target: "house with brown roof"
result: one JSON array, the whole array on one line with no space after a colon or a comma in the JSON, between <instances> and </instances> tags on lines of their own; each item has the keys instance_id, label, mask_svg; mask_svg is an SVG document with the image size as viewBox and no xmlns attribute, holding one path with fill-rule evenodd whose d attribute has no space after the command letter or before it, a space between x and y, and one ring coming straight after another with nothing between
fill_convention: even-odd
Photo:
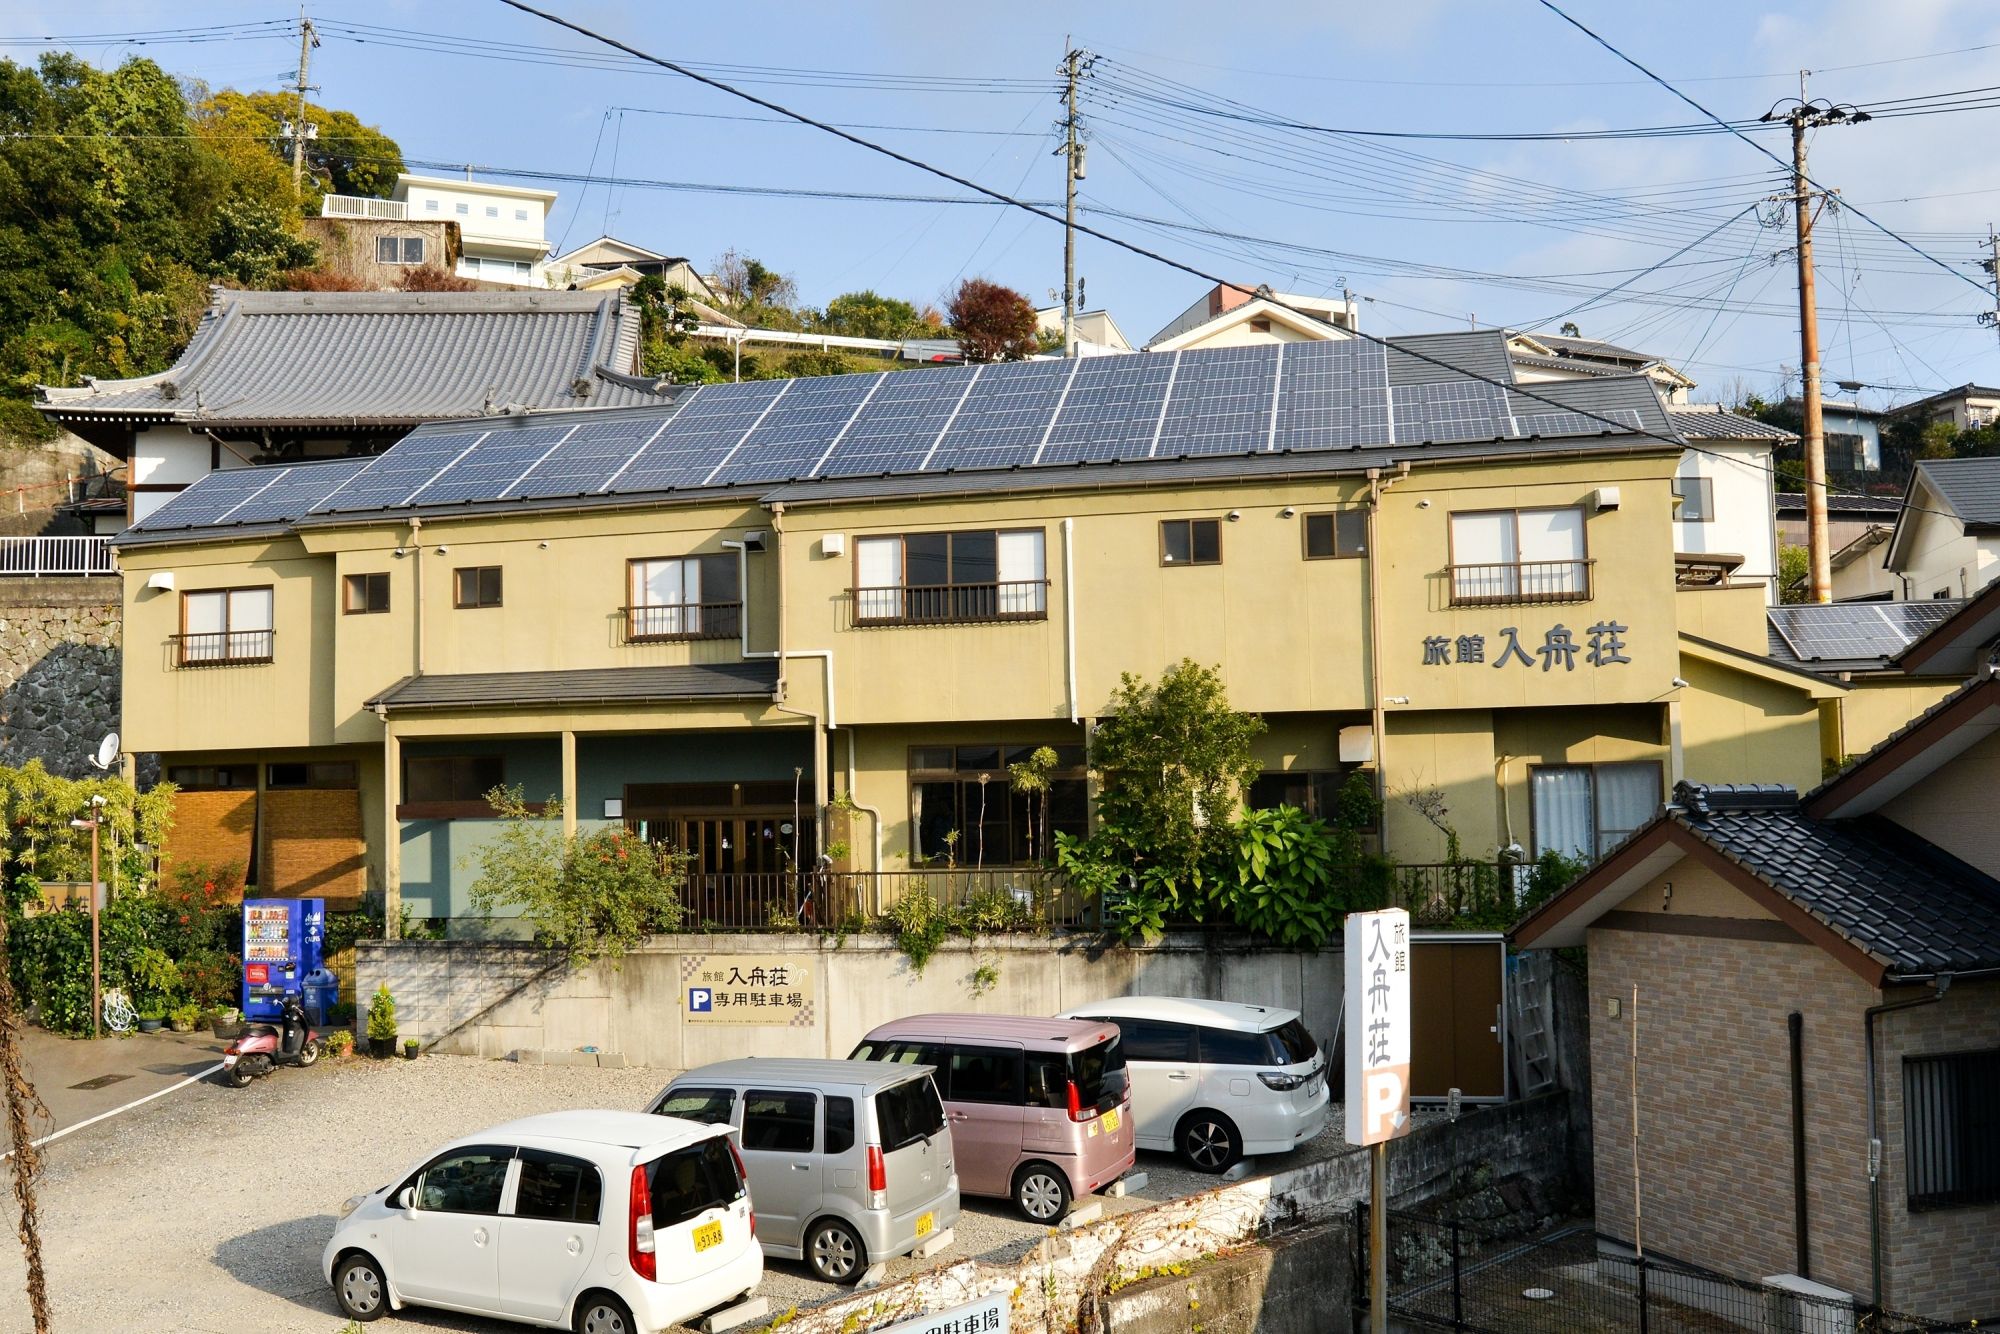
<instances>
[{"instance_id":1,"label":"house with brown roof","mask_svg":"<svg viewBox=\"0 0 2000 1334\"><path fill-rule=\"evenodd\" d=\"M1784 787L1679 785L1666 809L1513 931L1522 948L1584 947L1588 953L1597 1231L1613 1245L1643 1237L1648 1252L1748 1280L1807 1278L1871 1306L1953 1321L2000 1317L2000 985L2000 830L1981 796L2000 784L2000 678L1985 671L1804 798Z\"/></svg>"}]
</instances>

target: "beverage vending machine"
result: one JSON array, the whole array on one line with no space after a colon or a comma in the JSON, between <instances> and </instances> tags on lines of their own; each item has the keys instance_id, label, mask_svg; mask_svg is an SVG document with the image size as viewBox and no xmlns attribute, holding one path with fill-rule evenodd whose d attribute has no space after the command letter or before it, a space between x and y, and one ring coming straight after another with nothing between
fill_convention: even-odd
<instances>
[{"instance_id":1,"label":"beverage vending machine","mask_svg":"<svg viewBox=\"0 0 2000 1334\"><path fill-rule=\"evenodd\" d=\"M324 899L247 899L243 900L243 1011L246 1019L277 1020L285 993L305 991L308 978L321 970L325 920Z\"/></svg>"}]
</instances>

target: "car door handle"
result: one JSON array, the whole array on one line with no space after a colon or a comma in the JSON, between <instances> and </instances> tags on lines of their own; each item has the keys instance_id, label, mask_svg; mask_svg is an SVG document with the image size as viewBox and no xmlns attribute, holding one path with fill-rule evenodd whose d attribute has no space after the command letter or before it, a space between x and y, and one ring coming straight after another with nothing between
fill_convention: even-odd
<instances>
[{"instance_id":1,"label":"car door handle","mask_svg":"<svg viewBox=\"0 0 2000 1334\"><path fill-rule=\"evenodd\" d=\"M581 1246L581 1242L579 1237L572 1235L566 1240L566 1249L569 1254L573 1256L580 1254Z\"/></svg>"},{"instance_id":2,"label":"car door handle","mask_svg":"<svg viewBox=\"0 0 2000 1334\"><path fill-rule=\"evenodd\" d=\"M949 1113L949 1119L953 1121L960 1122L967 1120L969 1114L961 1112Z\"/></svg>"},{"instance_id":3,"label":"car door handle","mask_svg":"<svg viewBox=\"0 0 2000 1334\"><path fill-rule=\"evenodd\" d=\"M1187 1080L1191 1076L1182 1072L1169 1072L1167 1077L1172 1080L1183 1081Z\"/></svg>"},{"instance_id":4,"label":"car door handle","mask_svg":"<svg viewBox=\"0 0 2000 1334\"><path fill-rule=\"evenodd\" d=\"M485 1246L488 1240L488 1232L484 1227L474 1228L472 1235L473 1241L475 1245L481 1247Z\"/></svg>"},{"instance_id":5,"label":"car door handle","mask_svg":"<svg viewBox=\"0 0 2000 1334\"><path fill-rule=\"evenodd\" d=\"M791 1168L796 1171L812 1171L812 1164L808 1163L794 1163Z\"/></svg>"}]
</instances>

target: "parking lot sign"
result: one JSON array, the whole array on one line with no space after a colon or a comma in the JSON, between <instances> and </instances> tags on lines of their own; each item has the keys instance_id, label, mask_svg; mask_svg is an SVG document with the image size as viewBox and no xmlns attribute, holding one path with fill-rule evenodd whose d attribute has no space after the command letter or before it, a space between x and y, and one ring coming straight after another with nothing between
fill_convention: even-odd
<instances>
[{"instance_id":1,"label":"parking lot sign","mask_svg":"<svg viewBox=\"0 0 2000 1334\"><path fill-rule=\"evenodd\" d=\"M1349 1143L1365 1147L1402 1136L1410 1129L1410 1067L1411 1053L1409 916L1403 909L1348 914L1346 919L1343 950L1346 1042L1345 1135Z\"/></svg>"}]
</instances>

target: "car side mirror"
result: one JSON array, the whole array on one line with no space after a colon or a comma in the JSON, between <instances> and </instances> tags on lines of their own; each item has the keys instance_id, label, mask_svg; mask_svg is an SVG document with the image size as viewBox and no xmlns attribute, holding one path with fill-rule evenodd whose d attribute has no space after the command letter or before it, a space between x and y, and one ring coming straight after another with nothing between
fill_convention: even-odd
<instances>
[{"instance_id":1,"label":"car side mirror","mask_svg":"<svg viewBox=\"0 0 2000 1334\"><path fill-rule=\"evenodd\" d=\"M405 1187L399 1194L397 1198L398 1206L405 1211L414 1211L416 1207L416 1193L414 1187Z\"/></svg>"}]
</instances>

